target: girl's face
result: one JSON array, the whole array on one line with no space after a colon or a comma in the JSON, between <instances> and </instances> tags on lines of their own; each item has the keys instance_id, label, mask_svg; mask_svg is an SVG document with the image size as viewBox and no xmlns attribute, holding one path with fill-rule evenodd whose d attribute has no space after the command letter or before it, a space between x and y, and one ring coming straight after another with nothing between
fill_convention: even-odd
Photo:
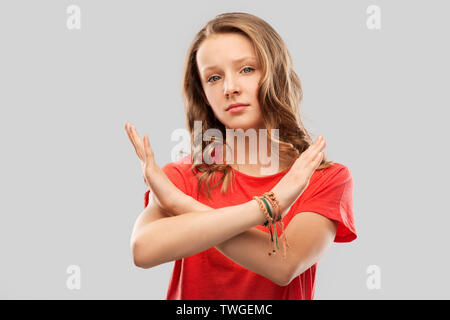
<instances>
[{"instance_id":1,"label":"girl's face","mask_svg":"<svg viewBox=\"0 0 450 320\"><path fill-rule=\"evenodd\" d=\"M228 33L213 36L204 41L199 47L196 58L203 89L209 104L215 116L226 128L247 130L249 128L259 129L264 128L262 115L257 97L257 93L261 76L261 72L258 61L250 41L245 36L234 33ZM241 103L249 105L241 110L227 110L230 104Z\"/></svg>"}]
</instances>

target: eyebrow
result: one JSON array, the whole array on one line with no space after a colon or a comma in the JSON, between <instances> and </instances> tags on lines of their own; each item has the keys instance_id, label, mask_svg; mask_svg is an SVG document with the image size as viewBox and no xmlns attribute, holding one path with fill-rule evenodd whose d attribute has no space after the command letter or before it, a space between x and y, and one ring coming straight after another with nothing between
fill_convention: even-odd
<instances>
[{"instance_id":1,"label":"eyebrow","mask_svg":"<svg viewBox=\"0 0 450 320\"><path fill-rule=\"evenodd\" d=\"M254 57L248 56L240 58L231 61L234 63L236 63L241 62L247 60L252 60L256 62L258 60ZM218 66L208 66L204 68L203 69L203 73L211 69L213 69L217 67Z\"/></svg>"}]
</instances>

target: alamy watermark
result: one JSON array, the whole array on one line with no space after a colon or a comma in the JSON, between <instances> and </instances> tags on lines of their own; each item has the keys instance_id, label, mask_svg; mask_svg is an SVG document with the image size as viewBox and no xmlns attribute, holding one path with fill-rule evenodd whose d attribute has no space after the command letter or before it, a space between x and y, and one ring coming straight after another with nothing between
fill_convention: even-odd
<instances>
[{"instance_id":1,"label":"alamy watermark","mask_svg":"<svg viewBox=\"0 0 450 320\"><path fill-rule=\"evenodd\" d=\"M268 138L268 133L267 129L258 129L250 128L244 131L243 129L226 129L226 150L224 159L224 138L221 131L215 128L207 129L203 134L202 129L202 121L194 121L194 141L192 149L193 155L193 164L205 163L210 164L225 164L224 160L229 164L235 163L235 152L236 154L237 164L261 164L269 167L261 167L261 175L271 174L279 169L279 129L270 129L272 139L270 139L270 156L267 144ZM190 147L190 136L187 130L183 129L176 129L171 136L171 140L175 141L181 138L181 142L173 147L171 153L172 161L178 160L179 155L182 150L188 150ZM202 150L202 141L211 141L207 148ZM247 163L246 159L246 139L248 136L248 150L249 158ZM189 163L190 159L185 159L185 164ZM214 156L211 156L212 150L214 148Z\"/></svg>"},{"instance_id":2,"label":"alamy watermark","mask_svg":"<svg viewBox=\"0 0 450 320\"><path fill-rule=\"evenodd\" d=\"M66 25L69 30L80 30L81 28L81 10L79 6L77 5L69 5L66 10L66 13L70 15L67 18Z\"/></svg>"},{"instance_id":3,"label":"alamy watermark","mask_svg":"<svg viewBox=\"0 0 450 320\"><path fill-rule=\"evenodd\" d=\"M379 266L377 265L369 265L366 270L366 272L369 276L366 281L366 285L369 290L372 290L381 289L381 270Z\"/></svg>"},{"instance_id":4,"label":"alamy watermark","mask_svg":"<svg viewBox=\"0 0 450 320\"><path fill-rule=\"evenodd\" d=\"M66 281L66 285L69 290L80 290L81 288L81 268L77 265L71 265L67 267L66 272L66 273L70 275L67 279Z\"/></svg>"},{"instance_id":5,"label":"alamy watermark","mask_svg":"<svg viewBox=\"0 0 450 320\"><path fill-rule=\"evenodd\" d=\"M369 30L380 30L381 28L381 10L379 6L375 5L371 5L366 9L366 13L369 14L366 21L366 25Z\"/></svg>"}]
</instances>

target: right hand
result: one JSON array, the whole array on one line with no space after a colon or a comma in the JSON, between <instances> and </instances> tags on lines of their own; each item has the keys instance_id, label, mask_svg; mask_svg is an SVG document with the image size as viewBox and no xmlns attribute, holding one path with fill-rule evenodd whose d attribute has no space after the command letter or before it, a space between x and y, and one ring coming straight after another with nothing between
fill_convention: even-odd
<instances>
[{"instance_id":1,"label":"right hand","mask_svg":"<svg viewBox=\"0 0 450 320\"><path fill-rule=\"evenodd\" d=\"M176 204L178 200L179 202L187 196L172 183L161 168L157 164L154 158L154 154L149 142L148 136L146 134L141 140L135 128L131 123L127 122L125 125L125 129L138 157L141 161L144 182L151 188L152 199L156 201L162 209L170 213Z\"/></svg>"},{"instance_id":2,"label":"right hand","mask_svg":"<svg viewBox=\"0 0 450 320\"><path fill-rule=\"evenodd\" d=\"M299 156L286 174L272 190L279 201L282 213L282 218L286 215L291 207L300 196L306 188L308 186L310 178L321 162L323 158L323 153L322 151L326 145L326 143L323 137L319 135L315 142L313 143Z\"/></svg>"}]
</instances>

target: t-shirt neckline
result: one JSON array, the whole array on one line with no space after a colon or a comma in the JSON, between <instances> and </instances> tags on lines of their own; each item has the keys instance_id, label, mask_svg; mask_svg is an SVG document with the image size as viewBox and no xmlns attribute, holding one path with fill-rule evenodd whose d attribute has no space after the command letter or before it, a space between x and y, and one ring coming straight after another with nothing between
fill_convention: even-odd
<instances>
[{"instance_id":1,"label":"t-shirt neckline","mask_svg":"<svg viewBox=\"0 0 450 320\"><path fill-rule=\"evenodd\" d=\"M232 167L231 166L232 171L239 175L240 175L246 178L258 180L265 179L269 179L277 177L282 175L288 172L290 168L290 167L282 171L278 172L274 174L263 176L252 176L244 173Z\"/></svg>"}]
</instances>

